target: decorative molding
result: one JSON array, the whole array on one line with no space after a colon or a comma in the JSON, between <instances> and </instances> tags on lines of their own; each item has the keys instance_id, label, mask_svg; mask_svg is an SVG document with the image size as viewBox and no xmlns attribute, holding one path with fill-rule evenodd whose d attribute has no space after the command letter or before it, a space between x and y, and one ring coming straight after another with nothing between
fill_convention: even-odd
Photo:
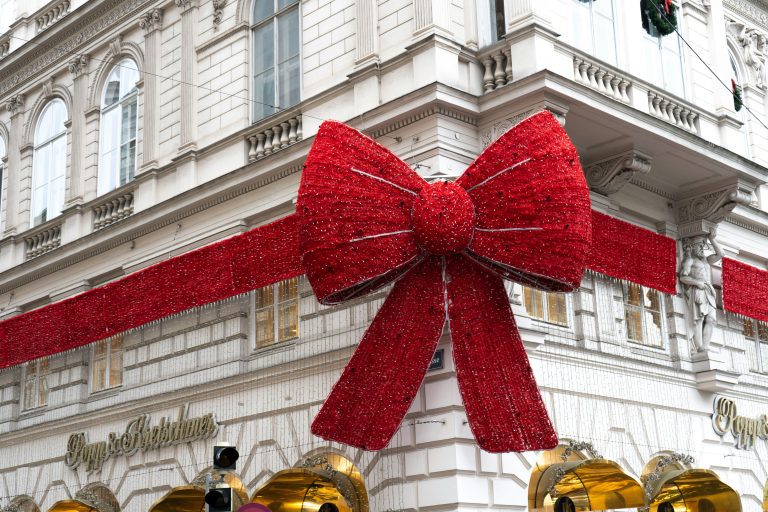
<instances>
[{"instance_id":1,"label":"decorative molding","mask_svg":"<svg viewBox=\"0 0 768 512\"><path fill-rule=\"evenodd\" d=\"M668 191L659 186L649 183L640 177L643 175L634 174L630 180L630 183L655 194L670 200L674 199L674 195Z\"/></svg>"},{"instance_id":2,"label":"decorative molding","mask_svg":"<svg viewBox=\"0 0 768 512\"><path fill-rule=\"evenodd\" d=\"M0 60L6 56L10 53L10 41L12 36L12 32L8 31L0 37Z\"/></svg>"},{"instance_id":3,"label":"decorative molding","mask_svg":"<svg viewBox=\"0 0 768 512\"><path fill-rule=\"evenodd\" d=\"M567 112L567 108L560 105L554 104L548 101L544 101L538 105L518 113L511 117L498 122L493 125L491 129L481 134L480 138L483 149L487 147L500 136L518 123L537 112L546 110L553 114L560 124L564 125Z\"/></svg>"},{"instance_id":4,"label":"decorative molding","mask_svg":"<svg viewBox=\"0 0 768 512\"><path fill-rule=\"evenodd\" d=\"M142 15L139 19L139 27L148 33L149 33L162 28L162 26L164 11L162 8L155 8L150 11Z\"/></svg>"},{"instance_id":5,"label":"decorative molding","mask_svg":"<svg viewBox=\"0 0 768 512\"><path fill-rule=\"evenodd\" d=\"M482 85L485 93L493 91L512 83L513 76L511 52L511 48L508 42L504 41L503 44L492 48L491 50L478 55L478 59L483 65L484 72Z\"/></svg>"},{"instance_id":6,"label":"decorative molding","mask_svg":"<svg viewBox=\"0 0 768 512\"><path fill-rule=\"evenodd\" d=\"M9 99L6 104L6 109L10 112L12 116L19 112L23 111L25 96L22 94L17 94Z\"/></svg>"},{"instance_id":7,"label":"decorative molding","mask_svg":"<svg viewBox=\"0 0 768 512\"><path fill-rule=\"evenodd\" d=\"M404 127L437 114L461 121L474 126L477 126L477 120L474 116L439 105L410 115L382 128L370 132L370 136L375 139L396 131Z\"/></svg>"},{"instance_id":8,"label":"decorative molding","mask_svg":"<svg viewBox=\"0 0 768 512\"><path fill-rule=\"evenodd\" d=\"M276 123L246 137L250 144L248 157L250 162L256 161L297 142L303 140L302 121L302 115L298 113Z\"/></svg>"},{"instance_id":9,"label":"decorative molding","mask_svg":"<svg viewBox=\"0 0 768 512\"><path fill-rule=\"evenodd\" d=\"M110 9L102 15L95 14L81 16L76 20L71 28L65 29L56 36L56 46L41 45L4 70L3 76L8 78L0 81L0 96L4 96L10 91L26 83L31 82L34 76L46 72L49 66L61 61L74 54L78 53L79 48L94 41L102 32L114 30L120 23L129 18L136 18L136 11L156 0L112 0L102 4L105 9Z\"/></svg>"},{"instance_id":10,"label":"decorative molding","mask_svg":"<svg viewBox=\"0 0 768 512\"><path fill-rule=\"evenodd\" d=\"M659 93L649 90L648 93L648 108L650 114L669 123L695 134L699 134L698 120L700 115L689 107Z\"/></svg>"},{"instance_id":11,"label":"decorative molding","mask_svg":"<svg viewBox=\"0 0 768 512\"><path fill-rule=\"evenodd\" d=\"M768 28L768 12L755 6L754 3L743 0L724 0L723 4L737 13L761 25L765 28Z\"/></svg>"},{"instance_id":12,"label":"decorative molding","mask_svg":"<svg viewBox=\"0 0 768 512\"><path fill-rule=\"evenodd\" d=\"M726 220L727 223L734 225L753 232L763 236L768 237L768 229L762 228L758 226L744 221L740 219L736 219L729 216Z\"/></svg>"},{"instance_id":13,"label":"decorative molding","mask_svg":"<svg viewBox=\"0 0 768 512\"><path fill-rule=\"evenodd\" d=\"M183 10L187 10L198 5L196 0L175 0L175 5Z\"/></svg>"},{"instance_id":14,"label":"decorative molding","mask_svg":"<svg viewBox=\"0 0 768 512\"><path fill-rule=\"evenodd\" d=\"M604 67L579 56L574 56L573 62L574 72L574 80L587 86L615 100L628 104L632 104L632 93L633 85L631 80L612 71L608 67Z\"/></svg>"},{"instance_id":15,"label":"decorative molding","mask_svg":"<svg viewBox=\"0 0 768 512\"><path fill-rule=\"evenodd\" d=\"M48 80L44 81L42 85L43 89L43 96L46 100L50 99L53 95L54 88L55 84L55 81L54 77L50 77Z\"/></svg>"},{"instance_id":16,"label":"decorative molding","mask_svg":"<svg viewBox=\"0 0 768 512\"><path fill-rule=\"evenodd\" d=\"M81 54L73 60L68 63L68 68L69 72L77 77L78 76L87 71L87 68L90 61L90 56L87 54Z\"/></svg>"},{"instance_id":17,"label":"decorative molding","mask_svg":"<svg viewBox=\"0 0 768 512\"><path fill-rule=\"evenodd\" d=\"M218 29L218 27L222 21L223 17L223 9L226 4L226 0L212 0L213 12L213 21L214 29Z\"/></svg>"},{"instance_id":18,"label":"decorative molding","mask_svg":"<svg viewBox=\"0 0 768 512\"><path fill-rule=\"evenodd\" d=\"M614 194L623 188L637 174L648 174L651 169L651 157L635 150L631 150L596 162L585 167L585 173L590 188L601 194L606 195Z\"/></svg>"}]
</instances>

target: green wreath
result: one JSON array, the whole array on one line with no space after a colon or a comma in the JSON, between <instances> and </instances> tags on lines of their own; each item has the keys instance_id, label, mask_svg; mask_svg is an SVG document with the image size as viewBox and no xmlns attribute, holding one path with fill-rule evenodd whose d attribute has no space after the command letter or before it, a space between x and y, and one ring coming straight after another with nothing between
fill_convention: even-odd
<instances>
[{"instance_id":1,"label":"green wreath","mask_svg":"<svg viewBox=\"0 0 768 512\"><path fill-rule=\"evenodd\" d=\"M641 0L641 8L645 14L643 17L643 26L647 31L649 27L647 25L649 20L661 35L668 35L675 32L678 24L676 14L677 7L673 4L670 4L670 10L669 14L666 13L662 0Z\"/></svg>"},{"instance_id":2,"label":"green wreath","mask_svg":"<svg viewBox=\"0 0 768 512\"><path fill-rule=\"evenodd\" d=\"M735 111L738 112L742 109L743 105L742 89L733 79L731 80L732 86L732 91Z\"/></svg>"}]
</instances>

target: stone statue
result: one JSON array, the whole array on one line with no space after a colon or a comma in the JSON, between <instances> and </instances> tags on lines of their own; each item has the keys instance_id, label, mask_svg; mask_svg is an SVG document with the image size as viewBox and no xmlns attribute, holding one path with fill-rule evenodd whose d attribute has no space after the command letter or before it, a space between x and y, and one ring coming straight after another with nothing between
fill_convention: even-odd
<instances>
[{"instance_id":1,"label":"stone statue","mask_svg":"<svg viewBox=\"0 0 768 512\"><path fill-rule=\"evenodd\" d=\"M753 69L755 77L755 86L761 88L765 88L765 51L766 37L754 29L748 29L744 27L739 36L739 42L743 45L744 62Z\"/></svg>"},{"instance_id":2,"label":"stone statue","mask_svg":"<svg viewBox=\"0 0 768 512\"><path fill-rule=\"evenodd\" d=\"M689 331L692 335L694 346L697 352L707 352L711 341L713 330L717 320L716 313L716 294L712 284L711 265L721 260L723 255L721 248L716 241L716 228L712 228L707 237L699 236L686 240L684 247L684 254L680 274L680 280L685 290L685 297L688 308ZM708 246L707 239L711 245L714 254L705 255Z\"/></svg>"}]
</instances>

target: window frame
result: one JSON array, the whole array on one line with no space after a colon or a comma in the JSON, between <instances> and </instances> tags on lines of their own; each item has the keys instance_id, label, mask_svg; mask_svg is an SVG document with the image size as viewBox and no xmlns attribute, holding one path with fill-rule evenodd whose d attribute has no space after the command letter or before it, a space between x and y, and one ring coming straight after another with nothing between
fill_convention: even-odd
<instances>
[{"instance_id":1,"label":"window frame","mask_svg":"<svg viewBox=\"0 0 768 512\"><path fill-rule=\"evenodd\" d=\"M613 35L612 39L613 53L613 60L605 59L603 55L598 55L598 48L602 41L597 41L597 31L595 27L595 17L601 14L595 14L594 0L571 0L571 9L580 8L589 10L589 21L588 26L590 38L590 49L584 49L579 46L575 40L570 43L575 47L595 58L614 66L619 66L621 53L620 40L618 36L618 22L619 14L618 7L615 1L610 0L611 8L611 22ZM572 10L569 19L573 18L573 12Z\"/></svg>"},{"instance_id":2,"label":"window frame","mask_svg":"<svg viewBox=\"0 0 768 512\"><path fill-rule=\"evenodd\" d=\"M626 341L634 346L638 346L658 350L666 350L668 343L668 328L666 324L665 294L661 291L632 282L622 281L621 286L624 327L623 331ZM641 297L646 297L647 292L651 291L656 294L659 306L658 312L645 306L645 300L641 300L640 305L628 303L628 289L632 286L640 287ZM653 344L645 340L651 339L649 328L647 324L646 312L651 314L656 313L659 315L659 345ZM633 310L639 312L640 326L643 336L642 340L635 339L630 337L628 313Z\"/></svg>"},{"instance_id":3,"label":"window frame","mask_svg":"<svg viewBox=\"0 0 768 512\"><path fill-rule=\"evenodd\" d=\"M755 343L757 372L763 374L768 374L768 323L761 322L757 320L749 318L743 318L743 322L742 326L744 338ZM765 360L761 350L761 344L767 345ZM747 326L750 325L748 333Z\"/></svg>"},{"instance_id":4,"label":"window frame","mask_svg":"<svg viewBox=\"0 0 768 512\"><path fill-rule=\"evenodd\" d=\"M22 412L32 411L48 406L48 397L49 389L47 381L47 377L49 374L49 363L48 358L41 358L26 363L23 368L21 396L21 408ZM34 397L34 404L29 404L27 398L27 383L31 379L34 379L32 396ZM30 378L30 368L34 366L33 376ZM43 383L44 390L41 390L40 384ZM42 401L41 396L45 398Z\"/></svg>"},{"instance_id":5,"label":"window frame","mask_svg":"<svg viewBox=\"0 0 768 512\"><path fill-rule=\"evenodd\" d=\"M252 313L251 330L253 334L253 350L262 350L282 345L288 342L298 339L300 334L300 316L299 312L300 296L299 290L301 283L298 277L293 277L256 290L252 294L252 304L251 309ZM285 317L281 312L281 306L289 303L294 302L292 317L295 334L281 339L281 325L280 320ZM265 342L260 342L259 333L259 321L258 317L260 312L271 309L272 320L271 341ZM279 300L280 294L280 286L287 283L289 287L292 280L295 284L295 295L283 301ZM272 298L271 305L259 307L257 297L259 292L267 289L271 289Z\"/></svg>"},{"instance_id":6,"label":"window frame","mask_svg":"<svg viewBox=\"0 0 768 512\"><path fill-rule=\"evenodd\" d=\"M302 17L300 0L292 0L291 3L281 8L279 6L279 0L273 0L273 13L257 22L254 21L255 15L255 8L257 0L251 2L249 14L249 47L251 55L250 62L250 95L252 103L250 114L252 124L262 121L293 107L301 103L303 86L302 59L302 49L303 45L301 25ZM279 34L278 19L287 14L293 9L297 9L298 25L297 35L298 53L298 97L295 103L287 105L280 105L279 52ZM256 67L255 34L256 30L265 26L273 23L272 45L273 51L273 71L274 95L272 105L262 105L256 98ZM258 116L256 108L271 108L273 112Z\"/></svg>"},{"instance_id":7,"label":"window frame","mask_svg":"<svg viewBox=\"0 0 768 512\"><path fill-rule=\"evenodd\" d=\"M523 285L521 285L522 289L521 298L523 307L530 319L536 321L543 322L550 325L565 329L573 329L572 304L570 294L565 293L547 292ZM551 310L550 299L555 297L562 298L564 307L563 312L565 319L565 323L553 321L550 316L550 308ZM535 294L541 297L542 313L540 316L535 314L533 310L529 307L529 294Z\"/></svg>"},{"instance_id":8,"label":"window frame","mask_svg":"<svg viewBox=\"0 0 768 512\"><path fill-rule=\"evenodd\" d=\"M66 191L68 132L67 123L69 117L69 109L62 98L56 97L46 103L36 121L33 137L33 155L30 206L30 227L37 227L61 215L64 206ZM39 167L40 155L43 149L56 143L63 138L64 152L62 156L63 166L61 176L62 197L61 203L58 207L59 211L54 215L50 215L51 207L51 186L60 176L51 177L49 176L45 184L46 189L45 218L37 222L35 214L37 203L35 199L37 190L42 186L39 182L39 174L42 172ZM38 132L43 121L51 108L55 103L60 103L64 110L65 116L61 131L44 140L38 140ZM50 170L45 171L50 175Z\"/></svg>"},{"instance_id":9,"label":"window frame","mask_svg":"<svg viewBox=\"0 0 768 512\"><path fill-rule=\"evenodd\" d=\"M688 68L683 44L680 37L675 33L664 36L658 33L653 23L649 20L648 25L651 32L643 28L641 24L639 29L643 37L647 42L654 43L657 49L661 70L660 74L663 83L657 85L665 92L687 100L690 93L691 87L688 81L690 76L690 72ZM665 38L670 38L674 37L677 47L677 52L679 64L679 68L682 75L681 80L682 91L674 91L669 87L665 77L670 76L664 66L664 53L663 42ZM677 31L682 34L684 32L682 24L684 17L682 14L682 8L678 0L673 0L673 3L676 8L678 13L677 20L678 20ZM643 79L652 83L656 83L654 77L637 74ZM648 16L645 12L641 10L641 16Z\"/></svg>"},{"instance_id":10,"label":"window frame","mask_svg":"<svg viewBox=\"0 0 768 512\"><path fill-rule=\"evenodd\" d=\"M97 196L104 195L131 182L135 177L138 166L138 155L139 109L138 99L139 91L136 85L140 80L141 76L138 65L135 60L129 57L123 57L108 71L100 95L98 163L97 178ZM126 141L122 141L122 132L116 150L119 156L123 146L133 142L133 167L129 173L129 177L125 182L121 182L121 171L119 158L116 169L105 170L103 161L105 145L104 138L106 134L105 125L105 116L113 111L118 110L120 114L118 121L118 129L122 128L123 118L122 113L123 107L135 103L135 129L133 133L133 138ZM110 77L117 70L126 62L131 62L136 71L137 80L130 92L113 103L105 106L105 98ZM108 176L111 178L110 183L114 181L115 185L110 188L103 188L102 184ZM124 83L120 80L120 91Z\"/></svg>"},{"instance_id":11,"label":"window frame","mask_svg":"<svg viewBox=\"0 0 768 512\"><path fill-rule=\"evenodd\" d=\"M96 394L120 388L123 386L125 369L124 364L124 337L121 333L112 337L98 341L92 344L90 354L89 377L88 381L90 394ZM104 387L95 388L96 362L102 359L105 361L103 379ZM120 365L120 381L115 384L111 384L112 376L112 361L113 357L119 357ZM98 344L104 344L105 347L104 356L97 359L96 350ZM119 349L115 350L112 342L116 340L120 340L120 345Z\"/></svg>"}]
</instances>

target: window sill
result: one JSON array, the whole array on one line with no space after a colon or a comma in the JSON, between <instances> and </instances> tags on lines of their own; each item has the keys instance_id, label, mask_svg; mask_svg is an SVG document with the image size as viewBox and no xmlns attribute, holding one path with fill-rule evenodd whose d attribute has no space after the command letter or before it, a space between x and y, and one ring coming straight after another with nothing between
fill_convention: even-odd
<instances>
[{"instance_id":1,"label":"window sill","mask_svg":"<svg viewBox=\"0 0 768 512\"><path fill-rule=\"evenodd\" d=\"M46 405L38 406L30 409L26 409L19 413L18 420L23 420L30 419L36 417L42 416L46 413L47 403Z\"/></svg>"},{"instance_id":2,"label":"window sill","mask_svg":"<svg viewBox=\"0 0 768 512\"><path fill-rule=\"evenodd\" d=\"M627 344L632 354L640 355L657 359L669 360L670 355L666 348L662 347L654 347L641 344L635 341L627 340Z\"/></svg>"},{"instance_id":3,"label":"window sill","mask_svg":"<svg viewBox=\"0 0 768 512\"><path fill-rule=\"evenodd\" d=\"M296 346L299 339L298 337L287 339L287 340L263 347L255 348L252 352L250 358L264 357L275 353L279 353L284 351L293 350Z\"/></svg>"},{"instance_id":4,"label":"window sill","mask_svg":"<svg viewBox=\"0 0 768 512\"><path fill-rule=\"evenodd\" d=\"M98 400L118 395L122 391L123 385L121 384L116 386L96 391L91 391L89 396L89 400Z\"/></svg>"}]
</instances>

